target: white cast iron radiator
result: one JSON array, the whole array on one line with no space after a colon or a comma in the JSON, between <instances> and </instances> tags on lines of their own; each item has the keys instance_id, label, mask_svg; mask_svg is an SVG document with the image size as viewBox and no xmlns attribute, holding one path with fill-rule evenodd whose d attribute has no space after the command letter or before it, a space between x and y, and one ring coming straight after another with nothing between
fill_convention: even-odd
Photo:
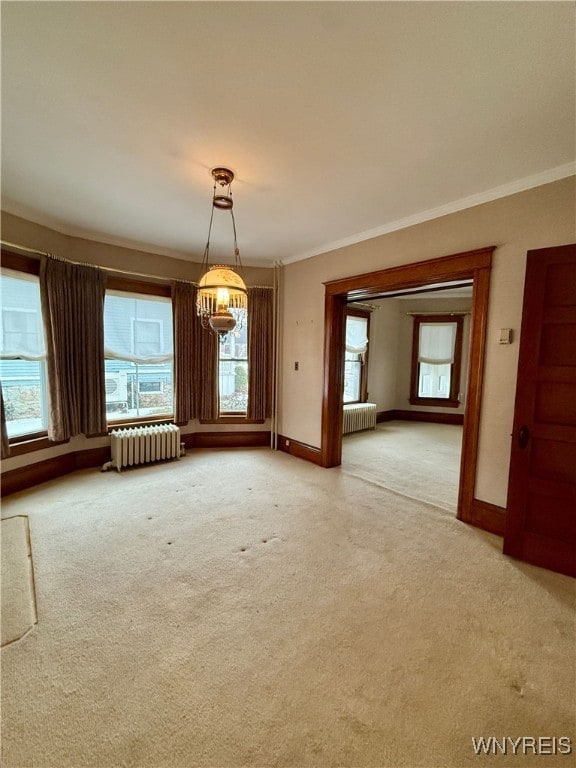
<instances>
[{"instance_id":1,"label":"white cast iron radiator","mask_svg":"<svg viewBox=\"0 0 576 768\"><path fill-rule=\"evenodd\" d=\"M124 467L153 462L180 457L180 430L176 425L170 424L112 430L111 435L111 466L120 471Z\"/></svg>"},{"instance_id":2,"label":"white cast iron radiator","mask_svg":"<svg viewBox=\"0 0 576 768\"><path fill-rule=\"evenodd\" d=\"M376 425L376 404L372 403L352 403L343 405L343 434L368 429L374 429Z\"/></svg>"}]
</instances>

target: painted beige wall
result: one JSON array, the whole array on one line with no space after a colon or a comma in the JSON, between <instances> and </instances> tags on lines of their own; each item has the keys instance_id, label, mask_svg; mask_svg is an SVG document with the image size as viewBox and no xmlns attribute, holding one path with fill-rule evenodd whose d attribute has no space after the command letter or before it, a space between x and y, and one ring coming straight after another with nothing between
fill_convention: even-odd
<instances>
[{"instance_id":1,"label":"painted beige wall","mask_svg":"<svg viewBox=\"0 0 576 768\"><path fill-rule=\"evenodd\" d=\"M383 301L373 302L376 309L372 312L370 321L369 362L368 375L368 401L376 403L378 412L396 409L396 397L400 335L400 301L392 298Z\"/></svg>"},{"instance_id":2,"label":"painted beige wall","mask_svg":"<svg viewBox=\"0 0 576 768\"><path fill-rule=\"evenodd\" d=\"M69 236L2 211L1 216L1 234L2 240L53 254L62 258L93 265L154 276L163 281L174 279L197 281L200 276L200 263L184 257L180 259ZM247 285L273 286L273 269L244 267Z\"/></svg>"},{"instance_id":3,"label":"painted beige wall","mask_svg":"<svg viewBox=\"0 0 576 768\"><path fill-rule=\"evenodd\" d=\"M576 238L574 177L543 186L289 265L284 267L279 430L286 437L319 447L321 439L321 409L323 385L323 348L324 282L395 266L413 263L492 245L496 246L492 273L487 336L485 378L481 415L476 498L502 506L506 505L511 431L516 383L518 345L527 250L574 242ZM498 343L500 328L513 328L516 333L515 343L507 347ZM294 359L301 362L298 372L293 369Z\"/></svg>"}]
</instances>

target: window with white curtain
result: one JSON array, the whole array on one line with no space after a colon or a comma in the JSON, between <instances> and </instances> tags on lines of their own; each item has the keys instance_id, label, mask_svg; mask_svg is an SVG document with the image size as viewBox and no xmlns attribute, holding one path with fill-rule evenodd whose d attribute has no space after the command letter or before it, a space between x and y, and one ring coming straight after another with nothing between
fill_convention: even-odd
<instances>
[{"instance_id":1,"label":"window with white curtain","mask_svg":"<svg viewBox=\"0 0 576 768\"><path fill-rule=\"evenodd\" d=\"M46 377L46 355L41 310L39 278L35 275L8 270L3 270L0 276L0 288L2 296L2 309L0 315L0 375L5 406L8 437L19 437L45 431L47 427L47 417L48 411Z\"/></svg>"},{"instance_id":2,"label":"window with white curtain","mask_svg":"<svg viewBox=\"0 0 576 768\"><path fill-rule=\"evenodd\" d=\"M173 332L171 299L159 296L135 294L109 289L106 294L104 317L106 407L108 421L132 418L167 417L173 415Z\"/></svg>"},{"instance_id":3,"label":"window with white curtain","mask_svg":"<svg viewBox=\"0 0 576 768\"><path fill-rule=\"evenodd\" d=\"M367 349L368 351L369 315L356 310L354 314L349 310L346 317L345 351L344 370L344 380L343 403L359 402L363 399L365 386Z\"/></svg>"},{"instance_id":4,"label":"window with white curtain","mask_svg":"<svg viewBox=\"0 0 576 768\"><path fill-rule=\"evenodd\" d=\"M451 368L454 362L455 343L457 326L455 322L446 323L438 322L421 322L419 329L419 339L418 360L420 364L418 383L418 397L449 398L450 394Z\"/></svg>"},{"instance_id":5,"label":"window with white curtain","mask_svg":"<svg viewBox=\"0 0 576 768\"><path fill-rule=\"evenodd\" d=\"M417 404L459 406L458 394L460 374L463 316L449 316L414 316L414 340L412 382L410 403Z\"/></svg>"}]
</instances>

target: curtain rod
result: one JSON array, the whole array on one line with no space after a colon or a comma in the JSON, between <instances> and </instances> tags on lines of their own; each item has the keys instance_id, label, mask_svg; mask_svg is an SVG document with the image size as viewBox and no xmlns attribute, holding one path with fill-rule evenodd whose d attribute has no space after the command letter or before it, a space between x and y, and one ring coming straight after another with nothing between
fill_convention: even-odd
<instances>
[{"instance_id":1,"label":"curtain rod","mask_svg":"<svg viewBox=\"0 0 576 768\"><path fill-rule=\"evenodd\" d=\"M436 315L457 316L461 316L470 315L472 311L468 310L469 311L429 311L431 312L423 311L409 311L404 314L411 316L432 316Z\"/></svg>"},{"instance_id":2,"label":"curtain rod","mask_svg":"<svg viewBox=\"0 0 576 768\"><path fill-rule=\"evenodd\" d=\"M194 281L181 278L168 278L155 275L93 264L86 262L79 262L57 256L54 254L14 243L0 239L1 246L11 247L33 254L44 257L52 258L79 266L89 266L104 270L104 271L128 276L152 279L156 281L167 282L172 282L177 281L199 285ZM247 286L249 287L273 289L273 286Z\"/></svg>"}]
</instances>

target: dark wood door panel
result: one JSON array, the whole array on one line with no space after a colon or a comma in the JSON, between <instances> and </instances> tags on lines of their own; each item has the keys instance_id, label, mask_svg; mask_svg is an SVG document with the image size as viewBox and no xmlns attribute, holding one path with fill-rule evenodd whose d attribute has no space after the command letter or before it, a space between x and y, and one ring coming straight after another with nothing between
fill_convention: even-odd
<instances>
[{"instance_id":1,"label":"dark wood door panel","mask_svg":"<svg viewBox=\"0 0 576 768\"><path fill-rule=\"evenodd\" d=\"M576 484L576 443L571 443L559 441L534 439L530 456L530 475L537 478L550 481L572 483Z\"/></svg>"},{"instance_id":2,"label":"dark wood door panel","mask_svg":"<svg viewBox=\"0 0 576 768\"><path fill-rule=\"evenodd\" d=\"M542 329L542 335L539 359L539 364L546 366L576 366L576 323L572 324L547 323Z\"/></svg>"},{"instance_id":3,"label":"dark wood door panel","mask_svg":"<svg viewBox=\"0 0 576 768\"><path fill-rule=\"evenodd\" d=\"M531 491L528 495L526 522L526 531L532 533L553 538L559 538L574 546L576 545L576 495L572 493L571 498L560 499L555 495L549 495Z\"/></svg>"},{"instance_id":4,"label":"dark wood door panel","mask_svg":"<svg viewBox=\"0 0 576 768\"><path fill-rule=\"evenodd\" d=\"M544 301L547 306L561 306L563 305L572 306L576 305L576 285L574 281L573 266L569 263L556 262L550 265L547 270L546 277L546 283Z\"/></svg>"},{"instance_id":5,"label":"dark wood door panel","mask_svg":"<svg viewBox=\"0 0 576 768\"><path fill-rule=\"evenodd\" d=\"M504 552L531 563L576 576L576 247L571 245L529 252L527 262L518 371Z\"/></svg>"},{"instance_id":6,"label":"dark wood door panel","mask_svg":"<svg viewBox=\"0 0 576 768\"><path fill-rule=\"evenodd\" d=\"M535 419L537 423L576 426L576 382L541 381L537 383L535 409Z\"/></svg>"}]
</instances>

